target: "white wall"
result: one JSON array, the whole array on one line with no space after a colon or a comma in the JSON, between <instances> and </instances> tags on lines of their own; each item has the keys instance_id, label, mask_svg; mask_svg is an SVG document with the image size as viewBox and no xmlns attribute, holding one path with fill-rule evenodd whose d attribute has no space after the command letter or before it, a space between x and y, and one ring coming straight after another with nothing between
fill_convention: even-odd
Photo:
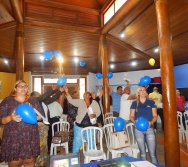
<instances>
[{"instance_id":1,"label":"white wall","mask_svg":"<svg viewBox=\"0 0 188 167\"><path fill-rule=\"evenodd\" d=\"M160 77L161 75L160 70L156 69L154 70L149 70L137 71L125 72L117 73L113 73L113 76L110 80L109 78L109 82L114 91L116 91L117 86L125 86L126 84L124 80L126 78L130 80L131 88L131 94L134 94L136 92L140 78L142 78L144 76L150 76L151 78L156 77ZM87 91L94 91L98 93L99 93L99 89L98 91L97 86L102 86L102 79L97 79L94 73L89 73L88 77L87 78L88 83L87 86ZM161 123L160 117L158 117L157 123Z\"/></svg>"},{"instance_id":2,"label":"white wall","mask_svg":"<svg viewBox=\"0 0 188 167\"><path fill-rule=\"evenodd\" d=\"M87 91L91 91L90 92L92 91L96 92L96 86L98 83L98 81L94 73L89 73L89 75L87 77Z\"/></svg>"},{"instance_id":3,"label":"white wall","mask_svg":"<svg viewBox=\"0 0 188 167\"><path fill-rule=\"evenodd\" d=\"M125 86L126 84L124 80L124 78L126 78L130 80L131 88L131 92L134 93L136 88L137 88L139 82L141 77L146 76L150 76L151 78L156 77L157 77L161 76L160 71L161 70L156 69L155 70L151 70L133 71L129 72L113 73L113 76L110 80L109 78L109 82L114 91L116 91L117 86ZM87 90L90 91L94 91L98 92L97 87L98 86L102 86L102 79L97 79L94 73L89 73L88 80L88 85Z\"/></svg>"}]
</instances>

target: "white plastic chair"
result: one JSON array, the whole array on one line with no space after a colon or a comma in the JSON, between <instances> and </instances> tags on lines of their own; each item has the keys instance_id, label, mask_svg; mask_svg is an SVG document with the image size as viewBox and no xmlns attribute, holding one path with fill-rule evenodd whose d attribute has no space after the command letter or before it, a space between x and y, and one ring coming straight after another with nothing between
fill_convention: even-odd
<instances>
[{"instance_id":1,"label":"white plastic chair","mask_svg":"<svg viewBox=\"0 0 188 167\"><path fill-rule=\"evenodd\" d=\"M134 135L134 124L132 123L130 123L126 125L126 129L128 136L129 142L130 140L130 145L132 152L134 158L137 158L138 153L140 152L138 146L137 142ZM147 144L146 146L145 144L146 150L147 153L148 151Z\"/></svg>"},{"instance_id":2,"label":"white plastic chair","mask_svg":"<svg viewBox=\"0 0 188 167\"><path fill-rule=\"evenodd\" d=\"M112 155L112 158L116 158L121 156L121 154L125 154L131 156L132 156L132 151L129 146L124 148L117 149L113 149L112 146L112 142L111 133L115 131L114 128L114 124L107 124L103 126L103 130L105 137L107 148L107 159L109 159L109 153L113 154Z\"/></svg>"},{"instance_id":3,"label":"white plastic chair","mask_svg":"<svg viewBox=\"0 0 188 167\"><path fill-rule=\"evenodd\" d=\"M107 117L113 117L113 113L109 112L105 113L105 117L104 115L105 119Z\"/></svg>"},{"instance_id":4,"label":"white plastic chair","mask_svg":"<svg viewBox=\"0 0 188 167\"><path fill-rule=\"evenodd\" d=\"M102 129L98 127L91 126L89 127L83 128L81 131L82 140L83 148L84 159L84 163L90 163L91 160L102 160L100 159L106 160L106 155L104 151L103 150L103 142L102 144L103 133ZM98 141L99 143L97 147L97 143L96 138L97 138L100 140Z\"/></svg>"},{"instance_id":5,"label":"white plastic chair","mask_svg":"<svg viewBox=\"0 0 188 167\"><path fill-rule=\"evenodd\" d=\"M106 117L104 120L104 125L109 124L113 124L115 119L118 117L108 116L110 117Z\"/></svg>"},{"instance_id":6,"label":"white plastic chair","mask_svg":"<svg viewBox=\"0 0 188 167\"><path fill-rule=\"evenodd\" d=\"M178 124L179 138L179 143L182 143L182 139L184 139L185 131L183 126L182 117L182 113L179 111L177 111L177 120Z\"/></svg>"},{"instance_id":7,"label":"white plastic chair","mask_svg":"<svg viewBox=\"0 0 188 167\"><path fill-rule=\"evenodd\" d=\"M128 135L128 139L130 142L130 147L132 151L132 154L134 158L137 158L138 153L140 152L135 138L133 128L134 130L134 124L132 123L130 123L126 125L126 131Z\"/></svg>"},{"instance_id":8,"label":"white plastic chair","mask_svg":"<svg viewBox=\"0 0 188 167\"><path fill-rule=\"evenodd\" d=\"M188 149L188 111L184 112L185 123L186 127L185 134L187 147Z\"/></svg>"},{"instance_id":9,"label":"white plastic chair","mask_svg":"<svg viewBox=\"0 0 188 167\"><path fill-rule=\"evenodd\" d=\"M54 129L55 129L56 126L58 132L59 131L69 131L70 127L70 126L69 122L63 121L59 121L52 124L52 137L53 137L55 133ZM68 144L68 140L67 142L56 144L52 142L51 143L50 155L56 155L57 153L57 147L60 146L64 147L65 149L65 153L67 154L69 153Z\"/></svg>"}]
</instances>

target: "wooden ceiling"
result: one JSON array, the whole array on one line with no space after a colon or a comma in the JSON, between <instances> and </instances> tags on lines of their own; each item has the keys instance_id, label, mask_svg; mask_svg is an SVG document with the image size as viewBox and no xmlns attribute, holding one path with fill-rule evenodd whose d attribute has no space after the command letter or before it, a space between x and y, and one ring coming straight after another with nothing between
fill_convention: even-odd
<instances>
[{"instance_id":1,"label":"wooden ceiling","mask_svg":"<svg viewBox=\"0 0 188 167\"><path fill-rule=\"evenodd\" d=\"M0 72L15 72L16 63L14 50L16 27L19 18L15 14L13 5L19 4L24 26L25 34L24 46L25 50L24 71L30 71L34 74L50 74L59 72L59 64L55 58L51 60L42 62L39 58L45 50L60 50L63 54L64 59L63 66L63 72L68 75L85 75L89 72L101 72L98 63L98 58L100 31L103 26L102 21L102 16L106 10L114 0L31 0L0 0ZM155 54L154 49L158 47L158 36L156 14L154 0L142 0L134 7L106 35L107 39L108 65L114 64L116 68L108 70L114 72L122 72L138 70L155 69L160 68L160 59L159 52ZM188 63L188 0L168 0L169 17L172 36L172 49L174 60L174 65L178 65ZM74 56L85 61L86 65L83 67L73 62ZM149 58L154 58L156 62L154 66L150 66L148 62ZM137 62L137 66L131 66L132 60ZM125 37L121 39L120 34L124 30ZM9 61L8 65L3 62L6 57Z\"/></svg>"}]
</instances>

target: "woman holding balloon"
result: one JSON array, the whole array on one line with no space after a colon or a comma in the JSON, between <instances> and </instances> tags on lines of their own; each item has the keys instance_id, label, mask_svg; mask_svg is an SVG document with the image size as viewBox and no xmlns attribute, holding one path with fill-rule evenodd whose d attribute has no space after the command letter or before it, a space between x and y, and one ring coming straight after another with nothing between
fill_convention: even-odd
<instances>
[{"instance_id":1,"label":"woman holding balloon","mask_svg":"<svg viewBox=\"0 0 188 167\"><path fill-rule=\"evenodd\" d=\"M155 105L154 101L147 99L147 95L146 88L142 86L138 88L136 96L137 96L137 100L132 103L130 113L130 119L134 124L135 122L135 127L136 127L134 131L136 140L137 141L140 152L141 160L146 160L146 148L145 144L147 144L148 149L150 157L152 163L156 163L158 162L156 156L156 138L155 133L153 128L153 124L156 122L157 118L157 109Z\"/></svg>"},{"instance_id":2,"label":"woman holding balloon","mask_svg":"<svg viewBox=\"0 0 188 167\"><path fill-rule=\"evenodd\" d=\"M39 134L36 115L33 109L34 108L42 114L42 109L39 103L36 98L30 98L28 91L28 86L26 82L22 80L18 80L15 84L11 92L10 96L6 97L0 104L0 124L4 126L4 130L2 138L2 150L0 158L0 161L8 162L8 167L21 167L22 165L25 167L35 167L35 158L39 153ZM34 124L28 123L24 121L28 117L25 115L29 115L28 119L34 115L36 120ZM20 106L29 106L33 112L31 116L27 111L27 108L20 108ZM18 108L21 110L25 110L22 114L16 115Z\"/></svg>"}]
</instances>

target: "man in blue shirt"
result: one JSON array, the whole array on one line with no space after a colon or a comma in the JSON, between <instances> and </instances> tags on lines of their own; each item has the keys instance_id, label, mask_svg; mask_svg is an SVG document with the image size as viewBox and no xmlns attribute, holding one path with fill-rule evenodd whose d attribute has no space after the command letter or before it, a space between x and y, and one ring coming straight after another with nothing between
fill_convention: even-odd
<instances>
[{"instance_id":1,"label":"man in blue shirt","mask_svg":"<svg viewBox=\"0 0 188 167\"><path fill-rule=\"evenodd\" d=\"M121 98L123 91L122 86L118 86L116 91L115 93L111 87L110 87L108 79L106 79L106 84L109 89L111 97L112 97L113 114L114 117L119 117L120 105Z\"/></svg>"}]
</instances>

